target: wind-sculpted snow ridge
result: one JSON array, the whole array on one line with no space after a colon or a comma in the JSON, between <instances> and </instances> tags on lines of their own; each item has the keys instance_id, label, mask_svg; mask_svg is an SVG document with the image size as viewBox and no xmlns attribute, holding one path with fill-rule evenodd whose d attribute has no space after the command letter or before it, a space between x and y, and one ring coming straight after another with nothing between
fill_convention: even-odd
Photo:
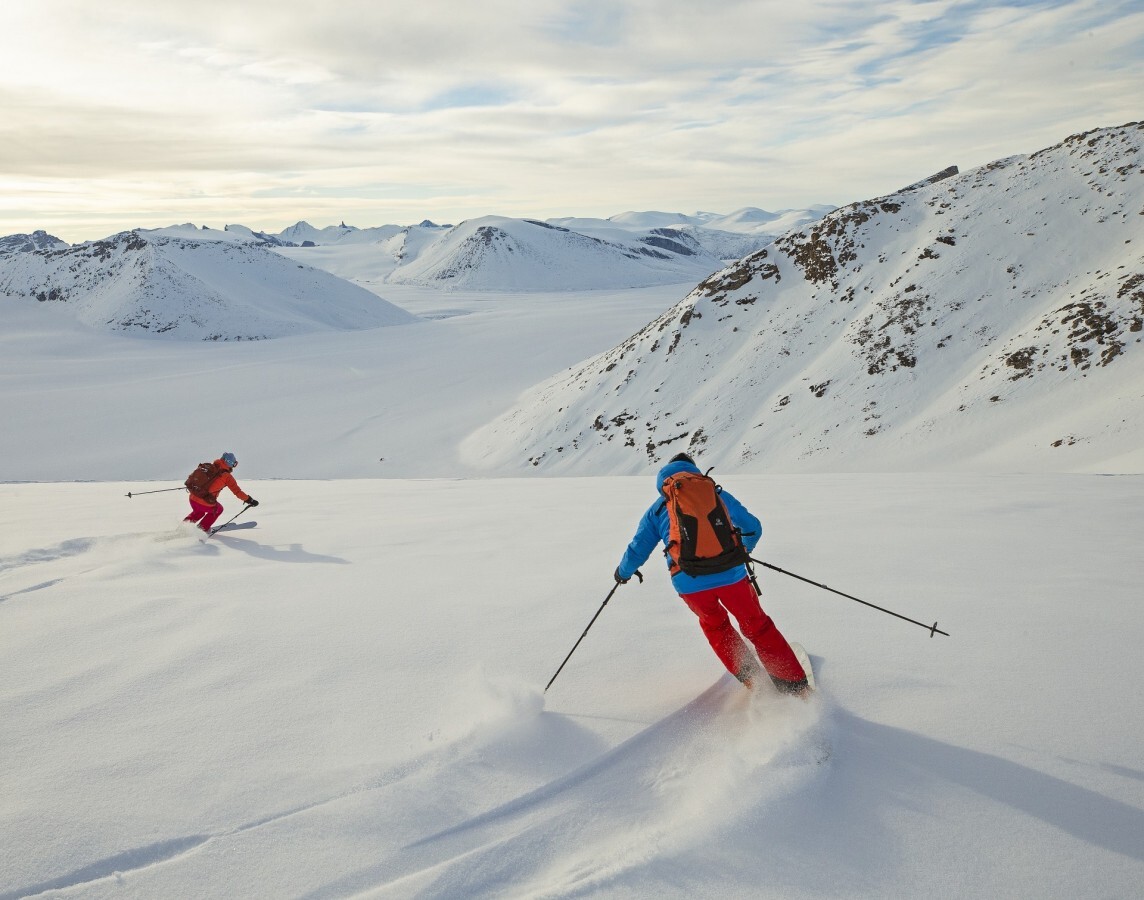
<instances>
[{"instance_id":1,"label":"wind-sculpted snow ridge","mask_svg":"<svg viewBox=\"0 0 1144 900\"><path fill-rule=\"evenodd\" d=\"M839 209L704 280L685 298L622 344L534 388L518 406L465 441L465 455L478 464L559 472L638 472L683 450L701 455L717 446L720 467L851 469L985 467L1003 448L1048 471L1110 467L1144 440L1144 123L1080 133L1037 153L1003 159L963 174L918 183L898 193Z\"/></svg>"},{"instance_id":2,"label":"wind-sculpted snow ridge","mask_svg":"<svg viewBox=\"0 0 1144 900\"><path fill-rule=\"evenodd\" d=\"M183 340L258 340L319 331L357 330L413 322L417 318L358 286L320 270L292 262L271 251L265 242L246 239L242 234L217 232L208 237L195 235L193 225L153 231L137 230L66 248L20 252L0 258L0 295L12 300L65 305L85 325L94 329Z\"/></svg>"}]
</instances>

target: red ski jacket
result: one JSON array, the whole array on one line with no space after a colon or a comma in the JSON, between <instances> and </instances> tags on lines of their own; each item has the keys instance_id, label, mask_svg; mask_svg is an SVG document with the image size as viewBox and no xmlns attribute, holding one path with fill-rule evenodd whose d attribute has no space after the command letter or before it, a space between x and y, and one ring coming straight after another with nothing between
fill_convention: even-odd
<instances>
[{"instance_id":1,"label":"red ski jacket","mask_svg":"<svg viewBox=\"0 0 1144 900\"><path fill-rule=\"evenodd\" d=\"M215 465L222 470L221 474L212 481L209 487L210 498L193 495L194 499L204 504L213 506L217 503L214 498L225 488L229 488L234 495L244 502L248 501L250 497L239 486L226 463L221 458L214 461Z\"/></svg>"}]
</instances>

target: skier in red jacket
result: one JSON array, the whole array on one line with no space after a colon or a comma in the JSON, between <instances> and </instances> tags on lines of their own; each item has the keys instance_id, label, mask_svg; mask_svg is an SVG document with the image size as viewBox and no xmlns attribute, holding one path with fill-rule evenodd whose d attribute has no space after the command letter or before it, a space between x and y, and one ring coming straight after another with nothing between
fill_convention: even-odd
<instances>
[{"instance_id":1,"label":"skier in red jacket","mask_svg":"<svg viewBox=\"0 0 1144 900\"><path fill-rule=\"evenodd\" d=\"M183 521L199 524L199 528L205 532L210 533L212 527L225 509L218 501L217 496L224 488L228 488L237 497L251 507L258 506L258 502L240 488L231 471L237 466L237 459L233 453L225 451L213 464L217 473L203 489L198 490L188 485L189 496L192 512Z\"/></svg>"}]
</instances>

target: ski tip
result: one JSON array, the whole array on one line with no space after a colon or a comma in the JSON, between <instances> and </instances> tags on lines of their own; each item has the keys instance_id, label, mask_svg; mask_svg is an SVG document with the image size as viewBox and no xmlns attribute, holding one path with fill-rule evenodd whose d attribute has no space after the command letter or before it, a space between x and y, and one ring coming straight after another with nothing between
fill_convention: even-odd
<instances>
[{"instance_id":1,"label":"ski tip","mask_svg":"<svg viewBox=\"0 0 1144 900\"><path fill-rule=\"evenodd\" d=\"M789 642L791 648L803 669L805 673L810 692L817 691L817 682L811 659L809 654L801 643L793 642Z\"/></svg>"}]
</instances>

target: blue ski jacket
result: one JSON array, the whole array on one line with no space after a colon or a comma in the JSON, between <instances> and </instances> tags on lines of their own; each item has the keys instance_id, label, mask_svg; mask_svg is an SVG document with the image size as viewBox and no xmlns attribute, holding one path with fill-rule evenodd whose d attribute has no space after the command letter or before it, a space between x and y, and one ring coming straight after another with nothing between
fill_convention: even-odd
<instances>
[{"instance_id":1,"label":"blue ski jacket","mask_svg":"<svg viewBox=\"0 0 1144 900\"><path fill-rule=\"evenodd\" d=\"M666 464L659 471L656 482L659 497L642 516L634 536L620 562L616 573L623 578L631 578L635 572L649 557L658 543L666 547L669 541L669 518L661 486L668 477L683 471L700 472L697 465L683 460ZM724 572L698 576L691 576L681 571L672 576L672 587L680 594L688 594L732 584L748 576L746 566L740 565ZM721 495L734 526L740 529L744 546L751 553L762 537L761 522L727 491L723 490ZM666 555L665 564L670 565Z\"/></svg>"}]
</instances>

